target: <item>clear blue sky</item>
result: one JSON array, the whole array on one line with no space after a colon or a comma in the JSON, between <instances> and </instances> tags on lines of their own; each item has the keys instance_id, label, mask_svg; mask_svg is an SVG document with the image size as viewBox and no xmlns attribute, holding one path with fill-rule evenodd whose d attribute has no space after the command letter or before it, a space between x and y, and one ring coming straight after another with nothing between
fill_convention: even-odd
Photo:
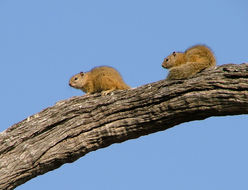
<instances>
[{"instance_id":1,"label":"clear blue sky","mask_svg":"<svg viewBox=\"0 0 248 190\"><path fill-rule=\"evenodd\" d=\"M126 82L133 87L164 79L168 72L161 67L162 59L173 51L182 51L192 45L199 43L207 44L215 52L218 64L235 63L239 64L248 61L248 0L189 0L185 1L173 0L169 1L163 0L69 0L0 0L0 81L1 85L0 112L1 117L0 132L12 125L45 108L54 105L57 101L74 96L83 95L81 91L73 89L68 86L68 80L74 74L81 71L87 71L96 66L103 65L109 65L118 69ZM106 190L115 190L140 189L145 190L156 189L185 190L231 190L235 189L248 190L248 155L247 151L248 137L248 115L227 117L214 117L201 121L185 123L168 130L118 144L90 153L73 163L64 165L58 169L35 178L20 186L17 190L69 189Z\"/></svg>"}]
</instances>

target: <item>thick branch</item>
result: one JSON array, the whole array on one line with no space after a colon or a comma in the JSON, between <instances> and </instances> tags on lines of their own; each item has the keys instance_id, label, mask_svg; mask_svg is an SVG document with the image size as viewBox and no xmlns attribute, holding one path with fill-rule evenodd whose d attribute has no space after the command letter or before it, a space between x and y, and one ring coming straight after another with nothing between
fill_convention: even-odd
<instances>
[{"instance_id":1,"label":"thick branch","mask_svg":"<svg viewBox=\"0 0 248 190\"><path fill-rule=\"evenodd\" d=\"M102 97L98 94L92 95L86 95L79 97L73 97L67 100L61 101L52 107L46 109L12 126L0 134L0 189L12 189L17 186L24 183L30 179L59 167L63 164L72 162L90 152L110 145L114 143L118 143L169 128L184 122L204 119L213 116L248 114L248 64L235 65L229 64L207 71L200 73L194 78L186 80L181 80L169 81L163 80L134 89L125 91L116 91L113 95L109 95Z\"/></svg>"}]
</instances>

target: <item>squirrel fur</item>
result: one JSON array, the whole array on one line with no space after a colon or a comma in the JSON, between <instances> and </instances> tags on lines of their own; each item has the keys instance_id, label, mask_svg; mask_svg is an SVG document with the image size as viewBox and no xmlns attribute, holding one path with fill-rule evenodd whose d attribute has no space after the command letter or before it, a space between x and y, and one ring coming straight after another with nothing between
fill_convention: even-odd
<instances>
[{"instance_id":1,"label":"squirrel fur","mask_svg":"<svg viewBox=\"0 0 248 190\"><path fill-rule=\"evenodd\" d=\"M119 72L115 69L111 67L107 66L99 66L101 67L96 67L91 70L92 71L86 72L81 72L75 75L70 78L69 85L74 88L79 89L88 94L90 94L100 92L103 94L101 95L106 95L115 90L123 90L131 88L123 81L123 80Z\"/></svg>"},{"instance_id":2,"label":"squirrel fur","mask_svg":"<svg viewBox=\"0 0 248 190\"><path fill-rule=\"evenodd\" d=\"M169 73L167 77L167 79L171 80L172 79L184 79L192 77L196 74L207 68L214 67L216 64L216 60L214 55L212 51L207 46L203 45L196 45L189 48L184 52L174 52L164 59L162 66L164 68L169 69Z\"/></svg>"}]
</instances>

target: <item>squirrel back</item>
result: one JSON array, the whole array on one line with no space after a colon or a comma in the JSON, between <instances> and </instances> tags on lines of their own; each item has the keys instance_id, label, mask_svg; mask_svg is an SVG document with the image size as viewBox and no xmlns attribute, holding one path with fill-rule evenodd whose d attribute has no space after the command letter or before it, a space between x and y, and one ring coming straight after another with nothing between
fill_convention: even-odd
<instances>
[{"instance_id":1,"label":"squirrel back","mask_svg":"<svg viewBox=\"0 0 248 190\"><path fill-rule=\"evenodd\" d=\"M210 49L210 48L204 45L197 45L190 48L185 51L186 59L189 62L204 62L210 66L214 66L216 65L216 61L215 57L213 53Z\"/></svg>"},{"instance_id":2,"label":"squirrel back","mask_svg":"<svg viewBox=\"0 0 248 190\"><path fill-rule=\"evenodd\" d=\"M69 85L74 88L79 89L89 94L93 93L100 92L103 94L101 95L106 95L111 92L115 90L123 90L131 88L123 81L123 80L119 72L115 69L111 67L107 66L99 66L101 67L96 67L94 68L90 71L85 73L81 72L77 74L70 78Z\"/></svg>"},{"instance_id":3,"label":"squirrel back","mask_svg":"<svg viewBox=\"0 0 248 190\"><path fill-rule=\"evenodd\" d=\"M207 46L203 45L196 45L189 48L184 52L173 52L172 54L165 58L162 64L162 67L169 69L169 74L167 78L168 79L182 79L189 78L200 72L205 69L208 68L212 67L216 65L216 62L215 57L212 51Z\"/></svg>"}]
</instances>

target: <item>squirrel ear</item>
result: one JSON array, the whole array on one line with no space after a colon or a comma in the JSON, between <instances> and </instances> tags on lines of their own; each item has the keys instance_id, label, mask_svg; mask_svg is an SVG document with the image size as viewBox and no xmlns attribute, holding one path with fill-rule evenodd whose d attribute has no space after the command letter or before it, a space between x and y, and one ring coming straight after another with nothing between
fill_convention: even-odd
<instances>
[{"instance_id":1,"label":"squirrel ear","mask_svg":"<svg viewBox=\"0 0 248 190\"><path fill-rule=\"evenodd\" d=\"M176 52L175 51L172 53L174 57L175 55L176 57Z\"/></svg>"},{"instance_id":2,"label":"squirrel ear","mask_svg":"<svg viewBox=\"0 0 248 190\"><path fill-rule=\"evenodd\" d=\"M85 74L82 72L80 72L80 75L83 76Z\"/></svg>"}]
</instances>

